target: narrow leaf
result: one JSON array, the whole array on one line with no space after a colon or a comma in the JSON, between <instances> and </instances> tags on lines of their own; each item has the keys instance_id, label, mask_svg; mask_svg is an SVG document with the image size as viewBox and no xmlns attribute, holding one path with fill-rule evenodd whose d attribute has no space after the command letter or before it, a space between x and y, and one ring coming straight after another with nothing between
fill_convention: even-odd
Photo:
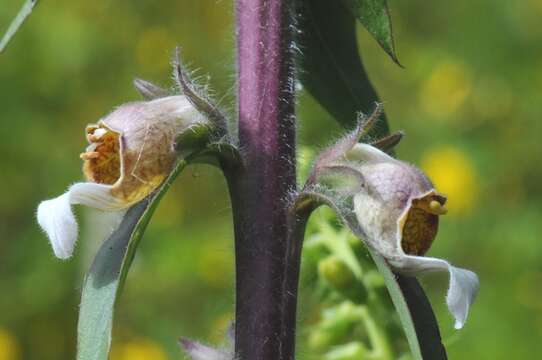
<instances>
[{"instance_id":1,"label":"narrow leaf","mask_svg":"<svg viewBox=\"0 0 542 360\"><path fill-rule=\"evenodd\" d=\"M374 261L385 280L386 285L403 326L414 359L425 360L443 360L447 359L446 351L442 343L437 321L433 312L430 304L422 288L416 278L393 273L383 258L368 247L368 249Z\"/></svg>"},{"instance_id":2,"label":"narrow leaf","mask_svg":"<svg viewBox=\"0 0 542 360\"><path fill-rule=\"evenodd\" d=\"M354 17L360 21L360 22L375 39L383 49L392 59L395 62L400 65L397 58L395 48L391 20L387 0L341 0L351 12Z\"/></svg>"},{"instance_id":3,"label":"narrow leaf","mask_svg":"<svg viewBox=\"0 0 542 360\"><path fill-rule=\"evenodd\" d=\"M10 41L29 15L30 15L35 5L37 4L38 0L26 0L19 12L8 28L6 32L0 41L0 54L4 51Z\"/></svg>"},{"instance_id":4,"label":"narrow leaf","mask_svg":"<svg viewBox=\"0 0 542 360\"><path fill-rule=\"evenodd\" d=\"M154 193L129 209L118 228L101 246L85 279L82 292L78 326L78 341L77 360L107 360L110 347L114 307L120 294L137 246L152 215L160 200L176 177L186 165L186 160L179 159L170 175Z\"/></svg>"},{"instance_id":5,"label":"narrow leaf","mask_svg":"<svg viewBox=\"0 0 542 360\"><path fill-rule=\"evenodd\" d=\"M300 21L302 56L298 58L301 68L300 75L302 83L308 92L344 127L348 129L354 129L357 123L357 116L358 112L368 113L378 101L378 97L372 86L359 56L356 36L355 19L346 7L332 1L322 0L304 0L302 4ZM370 138L380 137L390 131L383 115L369 134Z\"/></svg>"}]
</instances>

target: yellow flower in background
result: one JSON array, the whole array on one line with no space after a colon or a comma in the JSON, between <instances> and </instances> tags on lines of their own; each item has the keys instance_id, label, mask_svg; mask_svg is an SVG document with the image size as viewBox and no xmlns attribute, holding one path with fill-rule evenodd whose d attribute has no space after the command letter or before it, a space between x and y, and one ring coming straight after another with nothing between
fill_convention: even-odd
<instances>
[{"instance_id":1,"label":"yellow flower in background","mask_svg":"<svg viewBox=\"0 0 542 360\"><path fill-rule=\"evenodd\" d=\"M4 329L0 328L0 360L16 360L21 359L21 354L20 350L19 345L16 339L11 333Z\"/></svg>"},{"instance_id":2,"label":"yellow flower in background","mask_svg":"<svg viewBox=\"0 0 542 360\"><path fill-rule=\"evenodd\" d=\"M139 339L132 341L114 344L111 353L111 360L166 360L167 358L165 351L156 343L148 339Z\"/></svg>"},{"instance_id":3,"label":"yellow flower in background","mask_svg":"<svg viewBox=\"0 0 542 360\"><path fill-rule=\"evenodd\" d=\"M419 96L421 108L435 118L446 118L460 108L464 103L471 90L471 81L468 75L468 72L465 66L459 63L448 62L437 65L421 88Z\"/></svg>"},{"instance_id":4,"label":"yellow flower in background","mask_svg":"<svg viewBox=\"0 0 542 360\"><path fill-rule=\"evenodd\" d=\"M440 191L447 195L448 199L447 206L452 214L456 214L471 209L478 195L478 188L475 171L469 156L463 151L455 147L449 146L445 146L429 150L423 157L421 163L424 170L429 176Z\"/></svg>"}]
</instances>

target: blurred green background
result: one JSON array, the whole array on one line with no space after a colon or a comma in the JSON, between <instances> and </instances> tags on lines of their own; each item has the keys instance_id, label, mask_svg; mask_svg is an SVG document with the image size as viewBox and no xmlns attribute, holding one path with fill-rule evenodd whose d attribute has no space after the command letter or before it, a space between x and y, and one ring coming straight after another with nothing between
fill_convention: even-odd
<instances>
[{"instance_id":1,"label":"blurred green background","mask_svg":"<svg viewBox=\"0 0 542 360\"><path fill-rule=\"evenodd\" d=\"M542 353L542 191L542 142L542 26L542 4L541 0L427 2L423 0L390 1L399 58L405 69L396 66L363 29L359 28L360 46L367 69L386 107L392 130L405 129L407 136L397 150L400 157L424 168L449 199L450 214L442 219L439 235L429 254L477 272L481 279L481 291L464 330L455 332L445 305L446 277L438 274L422 278L437 313L450 359L531 359ZM68 185L81 179L79 153L85 148L84 128L123 102L139 98L130 83L135 75L170 87L170 64L173 46L182 44L185 60L203 77L225 108L233 110L235 72L232 0L120 1L77 2L65 0L53 0L41 2L0 59L0 360L74 359L78 302L82 279L98 244L92 230L100 227L95 214L78 208L82 230L74 258L63 262L55 259L45 236L40 231L35 220L35 208L41 200L59 195ZM182 359L176 340L181 335L213 343L221 342L233 314L233 254L231 214L224 181L217 170L200 164L185 171L162 202L147 231L132 268L116 316L112 360ZM327 144L342 131L310 97L301 91L299 113L299 144L314 148ZM0 6L0 32L5 30L23 1L3 0Z\"/></svg>"}]
</instances>

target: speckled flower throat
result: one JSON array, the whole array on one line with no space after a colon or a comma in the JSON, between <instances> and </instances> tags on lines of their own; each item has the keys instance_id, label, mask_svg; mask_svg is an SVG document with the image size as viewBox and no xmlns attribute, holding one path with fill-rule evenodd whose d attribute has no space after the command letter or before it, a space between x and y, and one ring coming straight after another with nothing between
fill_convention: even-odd
<instances>
[{"instance_id":1,"label":"speckled flower throat","mask_svg":"<svg viewBox=\"0 0 542 360\"><path fill-rule=\"evenodd\" d=\"M79 156L84 160L83 171L87 180L102 184L106 184L111 185L118 181L121 175L120 138L119 134L102 125L89 125L86 130L87 134L87 139L90 143L85 152Z\"/></svg>"},{"instance_id":2,"label":"speckled flower throat","mask_svg":"<svg viewBox=\"0 0 542 360\"><path fill-rule=\"evenodd\" d=\"M424 255L429 249L437 234L439 219L439 215L443 215L447 212L444 206L446 199L443 195L429 194L419 199L413 199L410 208L400 221L400 225L402 228L402 236L401 247L406 254L415 255Z\"/></svg>"}]
</instances>

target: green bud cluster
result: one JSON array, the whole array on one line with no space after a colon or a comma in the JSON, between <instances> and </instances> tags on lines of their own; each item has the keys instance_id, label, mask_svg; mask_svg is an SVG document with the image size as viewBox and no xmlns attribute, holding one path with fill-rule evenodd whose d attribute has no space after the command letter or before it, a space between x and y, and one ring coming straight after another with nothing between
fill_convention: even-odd
<instances>
[{"instance_id":1,"label":"green bud cluster","mask_svg":"<svg viewBox=\"0 0 542 360\"><path fill-rule=\"evenodd\" d=\"M301 289L309 290L302 293L301 304L306 304L311 309L300 309L310 315L310 324L306 327L303 350L310 358L325 360L379 360L408 359L408 347L392 304L386 289L384 280L377 270L361 241L353 236L348 230L339 226L338 221L330 210L322 208L315 212L309 223L304 247L301 276Z\"/></svg>"},{"instance_id":2,"label":"green bud cluster","mask_svg":"<svg viewBox=\"0 0 542 360\"><path fill-rule=\"evenodd\" d=\"M318 265L319 274L320 276L330 288L336 291L343 297L357 303L365 303L367 299L367 290L363 282L359 280L345 263L339 258L333 255L331 255L326 258L321 260Z\"/></svg>"}]
</instances>

